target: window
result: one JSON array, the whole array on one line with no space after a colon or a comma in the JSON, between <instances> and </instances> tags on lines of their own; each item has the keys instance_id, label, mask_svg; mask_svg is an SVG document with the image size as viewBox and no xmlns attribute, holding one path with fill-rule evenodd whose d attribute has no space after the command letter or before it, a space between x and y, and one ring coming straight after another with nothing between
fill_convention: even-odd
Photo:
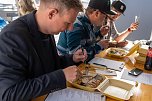
<instances>
[{"instance_id":1,"label":"window","mask_svg":"<svg viewBox=\"0 0 152 101\"><path fill-rule=\"evenodd\" d=\"M16 4L15 0L0 0L0 4Z\"/></svg>"},{"instance_id":2,"label":"window","mask_svg":"<svg viewBox=\"0 0 152 101\"><path fill-rule=\"evenodd\" d=\"M0 17L9 22L10 22L15 19L15 17L19 16L18 15L18 13L15 0L0 0Z\"/></svg>"}]
</instances>

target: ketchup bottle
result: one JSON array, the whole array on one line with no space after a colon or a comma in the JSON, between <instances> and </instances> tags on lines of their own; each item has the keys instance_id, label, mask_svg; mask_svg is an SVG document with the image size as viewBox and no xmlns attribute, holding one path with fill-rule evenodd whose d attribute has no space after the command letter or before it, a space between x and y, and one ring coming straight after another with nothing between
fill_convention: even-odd
<instances>
[{"instance_id":1,"label":"ketchup bottle","mask_svg":"<svg viewBox=\"0 0 152 101\"><path fill-rule=\"evenodd\" d=\"M152 41L149 46L148 52L147 53L146 60L144 66L145 69L148 70L152 70Z\"/></svg>"}]
</instances>

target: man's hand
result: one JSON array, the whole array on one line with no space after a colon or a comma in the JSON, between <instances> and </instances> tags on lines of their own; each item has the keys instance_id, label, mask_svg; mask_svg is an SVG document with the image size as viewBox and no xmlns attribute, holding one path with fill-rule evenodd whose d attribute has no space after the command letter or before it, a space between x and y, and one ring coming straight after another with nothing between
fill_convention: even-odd
<instances>
[{"instance_id":1,"label":"man's hand","mask_svg":"<svg viewBox=\"0 0 152 101\"><path fill-rule=\"evenodd\" d=\"M105 49L107 49L109 46L109 40L105 40L107 39L99 41L99 44Z\"/></svg>"},{"instance_id":2,"label":"man's hand","mask_svg":"<svg viewBox=\"0 0 152 101\"><path fill-rule=\"evenodd\" d=\"M129 43L127 41L123 41L116 44L118 45L115 46L120 47L124 47Z\"/></svg>"},{"instance_id":3,"label":"man's hand","mask_svg":"<svg viewBox=\"0 0 152 101\"><path fill-rule=\"evenodd\" d=\"M137 21L135 24L135 22L131 24L129 28L130 28L131 31L137 30L137 29L139 25L139 23Z\"/></svg>"},{"instance_id":4,"label":"man's hand","mask_svg":"<svg viewBox=\"0 0 152 101\"><path fill-rule=\"evenodd\" d=\"M84 62L87 58L87 53L85 49L78 49L75 53L74 51L73 57L73 61L77 63L81 61Z\"/></svg>"},{"instance_id":5,"label":"man's hand","mask_svg":"<svg viewBox=\"0 0 152 101\"><path fill-rule=\"evenodd\" d=\"M110 26L104 25L106 26L102 26L100 29L100 31L103 36L107 34L108 34L110 28L108 27Z\"/></svg>"},{"instance_id":6,"label":"man's hand","mask_svg":"<svg viewBox=\"0 0 152 101\"><path fill-rule=\"evenodd\" d=\"M63 71L65 75L66 80L72 82L76 79L77 75L78 68L77 70L78 67L74 65L75 66L70 66L64 69L63 70Z\"/></svg>"}]
</instances>

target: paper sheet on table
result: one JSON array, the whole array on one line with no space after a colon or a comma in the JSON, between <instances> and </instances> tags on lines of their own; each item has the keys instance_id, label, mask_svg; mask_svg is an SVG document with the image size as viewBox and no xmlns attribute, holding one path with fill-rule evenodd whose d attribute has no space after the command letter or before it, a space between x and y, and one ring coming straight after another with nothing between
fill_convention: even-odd
<instances>
[{"instance_id":1,"label":"paper sheet on table","mask_svg":"<svg viewBox=\"0 0 152 101\"><path fill-rule=\"evenodd\" d=\"M67 89L60 90L53 93L50 93L46 99L45 101L106 101L106 97L104 96L100 93L90 92L77 89L73 88L65 88Z\"/></svg>"},{"instance_id":2,"label":"paper sheet on table","mask_svg":"<svg viewBox=\"0 0 152 101\"><path fill-rule=\"evenodd\" d=\"M138 81L136 82L147 84L152 85L152 74L144 73L139 74L141 75L135 76L131 75L127 72L130 70L124 69L123 73L122 74L121 79L124 79L134 81Z\"/></svg>"},{"instance_id":3,"label":"paper sheet on table","mask_svg":"<svg viewBox=\"0 0 152 101\"><path fill-rule=\"evenodd\" d=\"M112 60L107 59L96 57L94 58L90 61L88 62L91 64L98 63L96 64L106 65L108 69L113 69L114 70L121 71L125 64L126 63L118 61Z\"/></svg>"},{"instance_id":4,"label":"paper sheet on table","mask_svg":"<svg viewBox=\"0 0 152 101\"><path fill-rule=\"evenodd\" d=\"M96 73L109 76L117 76L117 75L116 71L112 70L104 70L96 69L96 71L95 69Z\"/></svg>"}]
</instances>

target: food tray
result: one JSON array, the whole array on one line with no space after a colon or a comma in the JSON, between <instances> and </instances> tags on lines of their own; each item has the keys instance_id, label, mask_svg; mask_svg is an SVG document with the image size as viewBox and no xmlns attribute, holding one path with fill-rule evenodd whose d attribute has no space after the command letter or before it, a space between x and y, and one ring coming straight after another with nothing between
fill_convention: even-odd
<instances>
[{"instance_id":1,"label":"food tray","mask_svg":"<svg viewBox=\"0 0 152 101\"><path fill-rule=\"evenodd\" d=\"M134 86L134 85L128 83L120 80L112 79L107 79L105 80L99 85L97 89L105 95L114 99L119 100L129 100L132 95L133 95L132 92L131 92Z\"/></svg>"},{"instance_id":2,"label":"food tray","mask_svg":"<svg viewBox=\"0 0 152 101\"><path fill-rule=\"evenodd\" d=\"M132 92L131 92L134 86L133 84L128 83L121 80L107 78L106 76L102 75L100 75L94 72L90 71L89 71L87 75L83 75L84 77L87 76L96 77L96 75L100 76L103 79L99 82L98 83L95 87L94 87L83 85L79 82L77 81L78 79L71 83L72 86L77 88L80 89L93 92L96 91L100 92L105 95L114 99L119 100L129 100L132 95ZM84 71L87 71L83 69L82 71L81 69L81 73L84 73ZM84 68L83 66L80 68Z\"/></svg>"},{"instance_id":3,"label":"food tray","mask_svg":"<svg viewBox=\"0 0 152 101\"><path fill-rule=\"evenodd\" d=\"M107 78L104 75L100 75L92 72L89 72L89 74L86 76L85 75L83 77L88 77L89 78L89 77L92 77L93 78L93 80L90 79L90 82L86 82L86 84L83 84L83 83L79 83L82 82L81 80L80 81L79 80L75 81L72 83L72 86L76 87L76 88L79 88L79 89L86 90L86 91L90 91L93 92L94 91L97 90L97 87ZM92 84L91 81L93 81L93 84L97 84L96 85L92 87L92 85L91 86L89 84ZM98 80L98 82L96 83L96 81L93 81L93 80ZM98 78L101 77L102 79L99 80ZM99 76L97 77L97 76ZM84 80L83 80L84 81ZM89 80L88 81L89 81Z\"/></svg>"},{"instance_id":4,"label":"food tray","mask_svg":"<svg viewBox=\"0 0 152 101\"><path fill-rule=\"evenodd\" d=\"M124 49L120 48L108 48L107 51L107 56L118 58L123 58L127 56L129 56L139 49L140 45L140 43L135 44L129 51L128 51Z\"/></svg>"}]
</instances>

